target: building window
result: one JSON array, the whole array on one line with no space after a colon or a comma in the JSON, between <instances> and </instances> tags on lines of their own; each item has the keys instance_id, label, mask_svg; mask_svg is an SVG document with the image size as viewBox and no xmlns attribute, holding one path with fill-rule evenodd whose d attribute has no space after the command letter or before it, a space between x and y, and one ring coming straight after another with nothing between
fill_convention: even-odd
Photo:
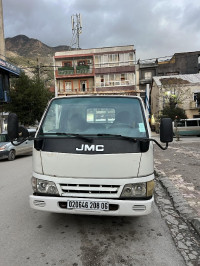
<instances>
[{"instance_id":1,"label":"building window","mask_svg":"<svg viewBox=\"0 0 200 266\"><path fill-rule=\"evenodd\" d=\"M129 54L129 65L134 65L134 53L132 52L130 53Z\"/></svg>"},{"instance_id":2,"label":"building window","mask_svg":"<svg viewBox=\"0 0 200 266\"><path fill-rule=\"evenodd\" d=\"M109 54L105 54L104 56L103 54L103 67L108 67L109 66L108 55Z\"/></svg>"},{"instance_id":3,"label":"building window","mask_svg":"<svg viewBox=\"0 0 200 266\"><path fill-rule=\"evenodd\" d=\"M64 85L65 83L65 91L67 92L71 92L72 90L72 82L70 81L65 81Z\"/></svg>"},{"instance_id":4,"label":"building window","mask_svg":"<svg viewBox=\"0 0 200 266\"><path fill-rule=\"evenodd\" d=\"M109 79L109 73L108 75L104 75L105 85L106 87L110 86Z\"/></svg>"},{"instance_id":5,"label":"building window","mask_svg":"<svg viewBox=\"0 0 200 266\"><path fill-rule=\"evenodd\" d=\"M100 66L101 68L101 56L99 55L95 55L94 62L95 60L95 67L99 68Z\"/></svg>"},{"instance_id":6,"label":"building window","mask_svg":"<svg viewBox=\"0 0 200 266\"><path fill-rule=\"evenodd\" d=\"M87 91L88 87L87 84L87 80L81 80L80 83L80 91L84 92Z\"/></svg>"},{"instance_id":7,"label":"building window","mask_svg":"<svg viewBox=\"0 0 200 266\"><path fill-rule=\"evenodd\" d=\"M110 67L121 66L134 65L134 53L132 52L128 53L119 53L109 54L99 55L95 55L95 66L96 68L103 67Z\"/></svg>"},{"instance_id":8,"label":"building window","mask_svg":"<svg viewBox=\"0 0 200 266\"><path fill-rule=\"evenodd\" d=\"M126 76L127 85L134 85L135 83L135 79L134 81L135 76L134 73L127 73Z\"/></svg>"},{"instance_id":9,"label":"building window","mask_svg":"<svg viewBox=\"0 0 200 266\"><path fill-rule=\"evenodd\" d=\"M148 80L152 78L152 72L145 72L144 76L145 80Z\"/></svg>"},{"instance_id":10,"label":"building window","mask_svg":"<svg viewBox=\"0 0 200 266\"><path fill-rule=\"evenodd\" d=\"M87 59L87 65L92 65L93 64L93 60L91 59Z\"/></svg>"},{"instance_id":11,"label":"building window","mask_svg":"<svg viewBox=\"0 0 200 266\"><path fill-rule=\"evenodd\" d=\"M82 66L87 65L86 60L82 60L78 61L78 66Z\"/></svg>"},{"instance_id":12,"label":"building window","mask_svg":"<svg viewBox=\"0 0 200 266\"><path fill-rule=\"evenodd\" d=\"M121 53L123 54L119 54L119 62L120 66L130 65L129 64L129 53Z\"/></svg>"},{"instance_id":13,"label":"building window","mask_svg":"<svg viewBox=\"0 0 200 266\"><path fill-rule=\"evenodd\" d=\"M114 66L118 66L119 64L119 55L117 54L109 54L109 65L110 67Z\"/></svg>"},{"instance_id":14,"label":"building window","mask_svg":"<svg viewBox=\"0 0 200 266\"><path fill-rule=\"evenodd\" d=\"M65 61L67 62L63 62L63 66L66 67L72 67L72 61Z\"/></svg>"},{"instance_id":15,"label":"building window","mask_svg":"<svg viewBox=\"0 0 200 266\"><path fill-rule=\"evenodd\" d=\"M115 74L115 79L114 77L115 82L115 86L117 86L121 85L121 74Z\"/></svg>"},{"instance_id":16,"label":"building window","mask_svg":"<svg viewBox=\"0 0 200 266\"><path fill-rule=\"evenodd\" d=\"M196 107L200 107L200 92L196 92L198 93L194 93L194 100L196 104Z\"/></svg>"},{"instance_id":17,"label":"building window","mask_svg":"<svg viewBox=\"0 0 200 266\"><path fill-rule=\"evenodd\" d=\"M99 75L95 77L96 88L97 87L101 87L101 79Z\"/></svg>"},{"instance_id":18,"label":"building window","mask_svg":"<svg viewBox=\"0 0 200 266\"><path fill-rule=\"evenodd\" d=\"M122 86L135 85L135 74L133 73L124 73L120 74L116 74L98 75L96 77L96 87L109 87Z\"/></svg>"},{"instance_id":19,"label":"building window","mask_svg":"<svg viewBox=\"0 0 200 266\"><path fill-rule=\"evenodd\" d=\"M105 86L104 83L104 75L102 75L100 76L101 82L101 87Z\"/></svg>"},{"instance_id":20,"label":"building window","mask_svg":"<svg viewBox=\"0 0 200 266\"><path fill-rule=\"evenodd\" d=\"M125 85L125 74L121 74L121 85Z\"/></svg>"},{"instance_id":21,"label":"building window","mask_svg":"<svg viewBox=\"0 0 200 266\"><path fill-rule=\"evenodd\" d=\"M198 57L198 64L200 64L200 54Z\"/></svg>"}]
</instances>

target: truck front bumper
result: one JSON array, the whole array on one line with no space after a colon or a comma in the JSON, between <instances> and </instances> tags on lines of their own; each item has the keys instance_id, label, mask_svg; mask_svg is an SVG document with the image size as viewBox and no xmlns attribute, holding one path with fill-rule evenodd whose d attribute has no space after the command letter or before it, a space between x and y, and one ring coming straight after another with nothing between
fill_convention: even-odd
<instances>
[{"instance_id":1,"label":"truck front bumper","mask_svg":"<svg viewBox=\"0 0 200 266\"><path fill-rule=\"evenodd\" d=\"M38 196L30 195L29 198L31 208L38 210L50 212L60 213L73 214L94 215L117 216L140 216L149 214L152 210L152 205L154 201L153 197L147 200L130 200L110 199L106 199L88 198L78 198L58 197ZM109 203L109 210L104 211L102 210L75 209L67 209L67 204L66 204L68 200L76 201L91 201L100 202L104 201Z\"/></svg>"}]
</instances>

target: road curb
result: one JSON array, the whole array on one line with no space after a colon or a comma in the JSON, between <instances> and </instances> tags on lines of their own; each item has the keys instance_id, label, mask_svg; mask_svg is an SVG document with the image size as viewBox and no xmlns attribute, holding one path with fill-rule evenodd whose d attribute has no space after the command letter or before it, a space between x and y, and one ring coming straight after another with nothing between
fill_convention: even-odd
<instances>
[{"instance_id":1,"label":"road curb","mask_svg":"<svg viewBox=\"0 0 200 266\"><path fill-rule=\"evenodd\" d=\"M168 194L172 200L174 207L179 214L186 222L191 224L198 234L200 235L200 218L197 213L188 203L183 197L180 192L175 186L171 180L167 177L165 173L159 170L155 167L155 175L164 188L166 189Z\"/></svg>"}]
</instances>

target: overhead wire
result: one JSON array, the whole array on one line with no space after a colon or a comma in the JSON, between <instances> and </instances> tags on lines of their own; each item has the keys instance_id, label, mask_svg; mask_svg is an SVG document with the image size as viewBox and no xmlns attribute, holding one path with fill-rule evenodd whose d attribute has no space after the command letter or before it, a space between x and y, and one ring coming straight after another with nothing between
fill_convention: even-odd
<instances>
[{"instance_id":1,"label":"overhead wire","mask_svg":"<svg viewBox=\"0 0 200 266\"><path fill-rule=\"evenodd\" d=\"M149 61L155 60L159 60L158 62L162 62L164 61L160 61L159 59L163 59L168 58L169 60L169 61L177 54L186 54L185 52L183 53L176 53L173 55L164 56L160 57L156 57L145 59L138 59L132 62L136 64ZM35 65L37 66L32 66L18 67L21 69L37 69L38 67L41 68L55 68L60 67L62 66L52 65ZM3 56L6 60L7 58L9 63L13 63L15 65L16 63L12 60L4 55L0 54L0 56ZM181 57L186 57L183 55L179 55L179 59ZM73 34L72 40L73 42L73 38L75 34ZM187 52L190 53L197 53L195 52ZM200 55L200 52L199 53Z\"/></svg>"}]
</instances>

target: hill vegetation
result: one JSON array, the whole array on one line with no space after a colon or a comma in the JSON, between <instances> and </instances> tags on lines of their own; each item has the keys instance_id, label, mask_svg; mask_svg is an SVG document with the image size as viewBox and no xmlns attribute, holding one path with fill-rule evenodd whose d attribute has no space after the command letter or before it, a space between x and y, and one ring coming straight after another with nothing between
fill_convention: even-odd
<instances>
[{"instance_id":1,"label":"hill vegetation","mask_svg":"<svg viewBox=\"0 0 200 266\"><path fill-rule=\"evenodd\" d=\"M51 47L47 45L36 39L30 38L24 35L18 35L12 38L5 38L6 51L6 55L7 59L6 60L24 70L24 71L29 77L33 77L37 73L39 73L41 78L45 81L46 86L50 87L54 85L53 76L53 56L55 52L62 51L70 50L70 46L65 45L61 46Z\"/></svg>"}]
</instances>

